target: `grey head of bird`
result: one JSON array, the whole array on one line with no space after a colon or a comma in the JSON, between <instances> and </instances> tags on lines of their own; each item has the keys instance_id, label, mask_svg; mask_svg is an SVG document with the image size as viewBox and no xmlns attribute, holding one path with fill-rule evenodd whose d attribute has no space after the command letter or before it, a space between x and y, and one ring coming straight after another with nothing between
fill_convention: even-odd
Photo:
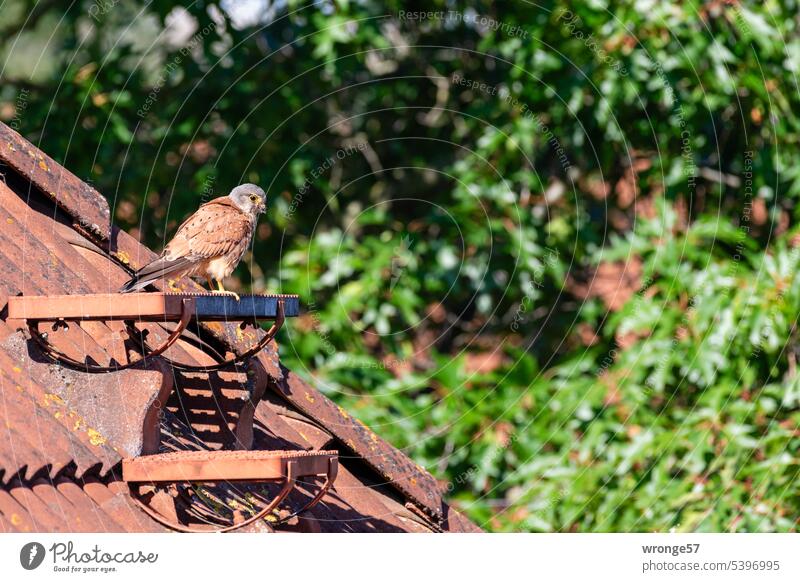
<instances>
[{"instance_id":1,"label":"grey head of bird","mask_svg":"<svg viewBox=\"0 0 800 582\"><path fill-rule=\"evenodd\" d=\"M244 213L251 216L256 217L260 214L265 212L266 208L266 194L263 189L253 184L242 184L233 189L230 193L229 197L237 208Z\"/></svg>"}]
</instances>

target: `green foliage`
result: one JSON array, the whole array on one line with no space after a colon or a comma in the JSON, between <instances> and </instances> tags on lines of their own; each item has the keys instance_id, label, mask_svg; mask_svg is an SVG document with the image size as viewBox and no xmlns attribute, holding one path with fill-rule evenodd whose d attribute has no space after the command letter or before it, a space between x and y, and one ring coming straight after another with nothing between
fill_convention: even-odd
<instances>
[{"instance_id":1,"label":"green foliage","mask_svg":"<svg viewBox=\"0 0 800 582\"><path fill-rule=\"evenodd\" d=\"M800 197L797 2L706 4L661 1L558 3L547 9L526 3L432 2L416 10L401 3L292 3L261 23L237 21L216 2L200 2L176 12L171 2L120 3L93 19L88 0L57 16L53 7L23 27L6 21L0 116L110 197L118 221L156 248L199 203L245 180L262 184L270 196L270 213L238 275L241 287L300 293L309 312L281 336L282 360L436 475L459 508L490 529L538 531L781 531L797 529L800 380L797 373L798 243L794 240ZM45 58L31 65L15 46L38 46ZM449 19L408 17L413 10L451 12ZM191 34L178 34L183 20L195 23Z\"/></svg>"}]
</instances>

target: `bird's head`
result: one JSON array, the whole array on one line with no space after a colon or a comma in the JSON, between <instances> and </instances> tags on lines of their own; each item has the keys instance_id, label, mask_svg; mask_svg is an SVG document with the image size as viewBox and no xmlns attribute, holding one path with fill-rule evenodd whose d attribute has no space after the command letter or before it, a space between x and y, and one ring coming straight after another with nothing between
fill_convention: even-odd
<instances>
[{"instance_id":1,"label":"bird's head","mask_svg":"<svg viewBox=\"0 0 800 582\"><path fill-rule=\"evenodd\" d=\"M229 196L238 209L247 214L255 216L265 212L266 208L266 195L263 189L253 184L242 184L232 190Z\"/></svg>"}]
</instances>

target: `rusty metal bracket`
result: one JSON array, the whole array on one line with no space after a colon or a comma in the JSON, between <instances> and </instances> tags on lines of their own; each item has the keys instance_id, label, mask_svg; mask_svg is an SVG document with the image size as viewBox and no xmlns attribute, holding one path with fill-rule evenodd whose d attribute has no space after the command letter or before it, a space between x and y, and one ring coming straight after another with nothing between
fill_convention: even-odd
<instances>
[{"instance_id":1,"label":"rusty metal bracket","mask_svg":"<svg viewBox=\"0 0 800 582\"><path fill-rule=\"evenodd\" d=\"M195 372L207 372L218 371L231 366L245 362L263 350L269 343L273 341L277 333L283 326L285 319L285 307L283 299L277 302L275 320L273 324L265 334L254 346L230 359L216 364L201 366L196 366L182 363L169 359L165 358L172 367L179 370Z\"/></svg>"},{"instance_id":2,"label":"rusty metal bracket","mask_svg":"<svg viewBox=\"0 0 800 582\"><path fill-rule=\"evenodd\" d=\"M300 509L283 518L279 519L276 523L280 524L285 522L304 513L313 507L318 504L331 487L338 473L338 458L331 458L329 461L329 466L325 481L315 496L305 505Z\"/></svg>"},{"instance_id":3,"label":"rusty metal bracket","mask_svg":"<svg viewBox=\"0 0 800 582\"><path fill-rule=\"evenodd\" d=\"M194 312L194 305L195 299L191 297L181 299L180 316L177 327L171 332L166 340L154 350L149 350L140 358L131 362L110 366L104 366L82 362L74 359L55 348L47 339L46 335L39 331L40 320L28 319L27 324L30 336L39 346L47 356L68 367L91 373L100 373L124 370L146 361L147 357L154 357L160 355L176 342L188 325ZM52 330L54 331L60 327L68 329L68 324L62 319L57 319L53 325Z\"/></svg>"},{"instance_id":4,"label":"rusty metal bracket","mask_svg":"<svg viewBox=\"0 0 800 582\"><path fill-rule=\"evenodd\" d=\"M170 529L188 533L208 532L212 531L222 533L246 527L264 518L275 510L289 495L300 478L325 476L325 480L313 498L300 509L287 516L274 521L271 525L279 524L305 512L321 501L334 482L338 472L338 454L332 451L193 451L151 455L124 460L122 470L123 478L130 486L132 498L152 518ZM225 482L283 482L280 491L269 503L249 518L218 527L207 521L211 528L187 526L167 517L149 505L140 490L142 486L220 481Z\"/></svg>"}]
</instances>

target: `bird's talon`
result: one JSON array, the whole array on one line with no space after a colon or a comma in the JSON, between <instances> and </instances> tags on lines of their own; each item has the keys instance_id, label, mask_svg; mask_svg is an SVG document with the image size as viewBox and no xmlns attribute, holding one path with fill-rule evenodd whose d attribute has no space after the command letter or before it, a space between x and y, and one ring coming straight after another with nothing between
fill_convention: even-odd
<instances>
[{"instance_id":1,"label":"bird's talon","mask_svg":"<svg viewBox=\"0 0 800 582\"><path fill-rule=\"evenodd\" d=\"M235 300L240 301L240 296L236 293L232 291L226 290L212 290L212 293L217 294L234 296Z\"/></svg>"}]
</instances>

